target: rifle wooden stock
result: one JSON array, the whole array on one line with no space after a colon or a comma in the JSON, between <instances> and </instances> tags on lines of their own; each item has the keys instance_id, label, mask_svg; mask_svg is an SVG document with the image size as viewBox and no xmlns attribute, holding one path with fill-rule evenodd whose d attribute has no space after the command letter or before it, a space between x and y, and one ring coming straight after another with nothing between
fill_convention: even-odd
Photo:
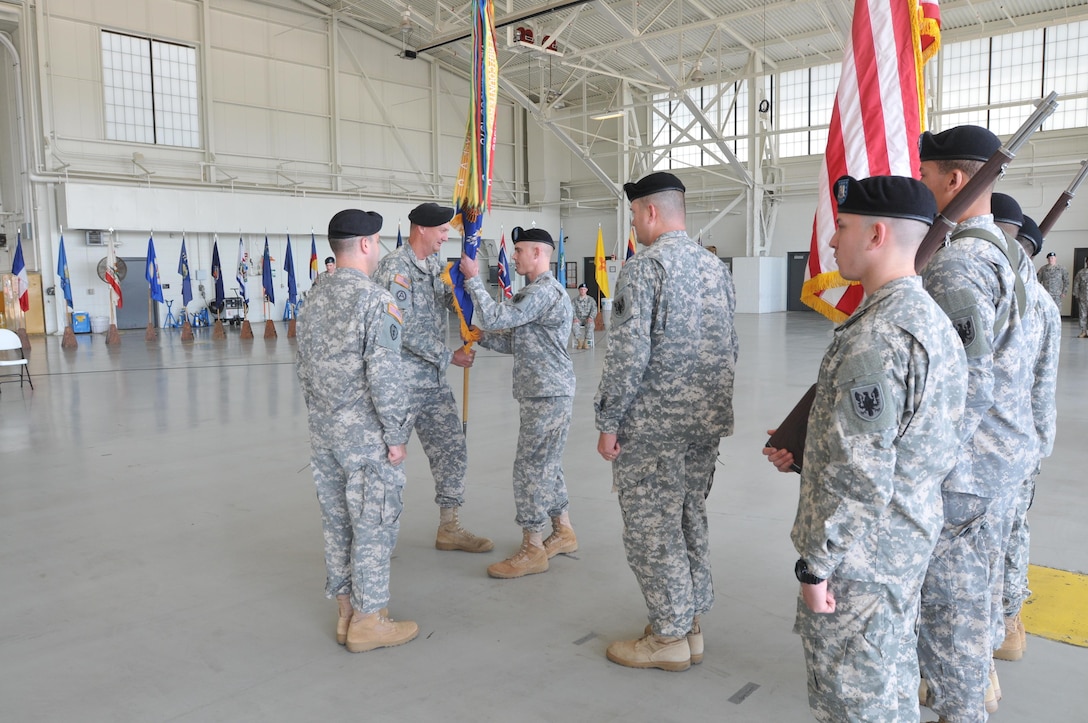
<instances>
[{"instance_id":1,"label":"rifle wooden stock","mask_svg":"<svg viewBox=\"0 0 1088 723\"><path fill-rule=\"evenodd\" d=\"M994 154L937 216L916 253L915 268L920 273L970 206L984 193L990 194L993 185L1002 174L1013 157L1007 149L1002 147Z\"/></svg>"},{"instance_id":2,"label":"rifle wooden stock","mask_svg":"<svg viewBox=\"0 0 1088 723\"><path fill-rule=\"evenodd\" d=\"M804 449L807 436L807 425L816 390L815 382L777 428L770 438L765 446L790 451L794 457L794 463L790 466L793 471L800 473L802 469Z\"/></svg>"},{"instance_id":3,"label":"rifle wooden stock","mask_svg":"<svg viewBox=\"0 0 1088 723\"><path fill-rule=\"evenodd\" d=\"M1044 239L1063 212L1067 209L1075 195L1077 190L1088 174L1088 160L1081 162L1081 168L1068 187L1059 197L1044 219L1039 225L1040 234Z\"/></svg>"}]
</instances>

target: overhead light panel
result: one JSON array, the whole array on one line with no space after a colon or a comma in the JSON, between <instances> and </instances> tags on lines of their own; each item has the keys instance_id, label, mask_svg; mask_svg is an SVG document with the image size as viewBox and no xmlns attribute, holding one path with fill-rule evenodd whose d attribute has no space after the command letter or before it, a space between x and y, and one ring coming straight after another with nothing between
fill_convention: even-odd
<instances>
[{"instance_id":1,"label":"overhead light panel","mask_svg":"<svg viewBox=\"0 0 1088 723\"><path fill-rule=\"evenodd\" d=\"M622 110L616 110L590 116L590 120L599 121L622 117L626 112Z\"/></svg>"}]
</instances>

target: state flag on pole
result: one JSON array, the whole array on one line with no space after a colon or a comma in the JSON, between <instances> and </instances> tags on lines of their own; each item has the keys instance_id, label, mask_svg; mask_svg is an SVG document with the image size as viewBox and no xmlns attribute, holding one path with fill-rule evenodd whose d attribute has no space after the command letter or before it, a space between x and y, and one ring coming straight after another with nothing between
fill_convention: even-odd
<instances>
[{"instance_id":1,"label":"state flag on pole","mask_svg":"<svg viewBox=\"0 0 1088 723\"><path fill-rule=\"evenodd\" d=\"M403 239L402 235L400 222L398 220L398 233L397 237L396 248L401 248L403 244Z\"/></svg>"},{"instance_id":2,"label":"state flag on pole","mask_svg":"<svg viewBox=\"0 0 1088 723\"><path fill-rule=\"evenodd\" d=\"M498 270L498 283L502 291L503 298L507 299L512 298L512 290L509 269L508 258L506 252L505 233L501 235L497 264Z\"/></svg>"},{"instance_id":3,"label":"state flag on pole","mask_svg":"<svg viewBox=\"0 0 1088 723\"><path fill-rule=\"evenodd\" d=\"M633 227L629 230L625 260L631 258L636 253L635 234Z\"/></svg>"},{"instance_id":4,"label":"state flag on pole","mask_svg":"<svg viewBox=\"0 0 1088 723\"><path fill-rule=\"evenodd\" d=\"M248 307L249 301L246 288L246 278L248 274L248 265L249 259L244 247L244 242L240 235L239 244L238 260L236 270L236 281L239 287L239 294L243 301L244 306Z\"/></svg>"},{"instance_id":5,"label":"state flag on pole","mask_svg":"<svg viewBox=\"0 0 1088 723\"><path fill-rule=\"evenodd\" d=\"M270 304L275 302L274 293L271 260L267 235L266 234L265 241L264 250L262 258L262 284L265 298Z\"/></svg>"},{"instance_id":6,"label":"state flag on pole","mask_svg":"<svg viewBox=\"0 0 1088 723\"><path fill-rule=\"evenodd\" d=\"M63 232L60 237L58 264L57 269L57 274L64 298L68 309L74 309L69 270L66 254Z\"/></svg>"},{"instance_id":7,"label":"state flag on pole","mask_svg":"<svg viewBox=\"0 0 1088 723\"><path fill-rule=\"evenodd\" d=\"M316 240L313 231L311 233L311 251L309 263L309 278L311 282L311 286L316 280L318 275L318 257L316 247Z\"/></svg>"},{"instance_id":8,"label":"state flag on pole","mask_svg":"<svg viewBox=\"0 0 1088 723\"><path fill-rule=\"evenodd\" d=\"M183 310L191 301L193 297L189 267L186 246L186 240L183 234L178 270L182 278L182 306Z\"/></svg>"},{"instance_id":9,"label":"state flag on pole","mask_svg":"<svg viewBox=\"0 0 1088 723\"><path fill-rule=\"evenodd\" d=\"M560 227L557 260L557 268L556 279L562 287L566 288L565 258L564 235L562 227Z\"/></svg>"},{"instance_id":10,"label":"state flag on pole","mask_svg":"<svg viewBox=\"0 0 1088 723\"><path fill-rule=\"evenodd\" d=\"M829 243L836 230L836 205L833 198L834 181L846 174L859 179L882 175L919 176L918 139L925 126L924 64L939 48L939 9L936 0L855 0L850 40L844 54L841 75L830 122L827 146L818 180L817 210L815 214L808 264L800 300L838 324L850 316L864 298L860 284L842 278Z\"/></svg>"},{"instance_id":11,"label":"state flag on pole","mask_svg":"<svg viewBox=\"0 0 1088 723\"><path fill-rule=\"evenodd\" d=\"M114 296L116 297L116 308L119 309L123 307L123 298L118 276L114 240L111 228L110 239L108 249L107 263L105 271L105 281L110 287Z\"/></svg>"},{"instance_id":12,"label":"state flag on pole","mask_svg":"<svg viewBox=\"0 0 1088 723\"><path fill-rule=\"evenodd\" d=\"M602 228L599 224L595 256L595 278L601 295L607 297L611 296L607 271L604 249Z\"/></svg>"},{"instance_id":13,"label":"state flag on pole","mask_svg":"<svg viewBox=\"0 0 1088 723\"><path fill-rule=\"evenodd\" d=\"M156 255L153 243L153 235L150 235L149 240L145 270L145 278L149 284L150 297L155 301L165 303L164 297L160 282Z\"/></svg>"},{"instance_id":14,"label":"state flag on pole","mask_svg":"<svg viewBox=\"0 0 1088 723\"><path fill-rule=\"evenodd\" d=\"M284 270L287 275L288 291L288 303L293 306L297 300L297 289L294 264L290 238L288 233L285 257Z\"/></svg>"},{"instance_id":15,"label":"state flag on pole","mask_svg":"<svg viewBox=\"0 0 1088 723\"><path fill-rule=\"evenodd\" d=\"M212 267L211 271L212 277L215 283L215 309L220 313L223 311L225 296L224 282L220 258L218 250L218 239L216 234L213 244Z\"/></svg>"},{"instance_id":16,"label":"state flag on pole","mask_svg":"<svg viewBox=\"0 0 1088 723\"><path fill-rule=\"evenodd\" d=\"M21 242L21 232L17 232L17 244L13 261L12 274L15 278L16 291L15 295L19 301L20 309L24 312L29 311L29 279L25 264Z\"/></svg>"}]
</instances>

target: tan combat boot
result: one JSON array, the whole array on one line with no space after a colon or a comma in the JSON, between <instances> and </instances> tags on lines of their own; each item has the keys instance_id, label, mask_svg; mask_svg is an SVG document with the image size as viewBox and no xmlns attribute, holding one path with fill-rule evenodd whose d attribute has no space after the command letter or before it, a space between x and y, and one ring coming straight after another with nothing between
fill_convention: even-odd
<instances>
[{"instance_id":1,"label":"tan combat boot","mask_svg":"<svg viewBox=\"0 0 1088 723\"><path fill-rule=\"evenodd\" d=\"M342 645L346 645L347 633L348 629L353 613L353 609L348 595L337 595L338 609L338 618L336 630L336 639L338 644Z\"/></svg>"},{"instance_id":2,"label":"tan combat boot","mask_svg":"<svg viewBox=\"0 0 1088 723\"><path fill-rule=\"evenodd\" d=\"M1002 697L1000 685L997 674L996 669L991 665L988 685L985 692L984 705L987 713L995 713L999 707L998 703Z\"/></svg>"},{"instance_id":3,"label":"tan combat boot","mask_svg":"<svg viewBox=\"0 0 1088 723\"><path fill-rule=\"evenodd\" d=\"M364 652L383 647L397 646L413 640L418 634L418 625L410 621L393 621L380 612L368 614L355 613L347 630L346 643L347 650L353 653Z\"/></svg>"},{"instance_id":4,"label":"tan combat boot","mask_svg":"<svg viewBox=\"0 0 1088 723\"><path fill-rule=\"evenodd\" d=\"M1006 635L1002 644L993 654L993 658L1005 661L1019 661L1023 656L1023 648L1020 628L1019 615L1005 618L1005 625Z\"/></svg>"},{"instance_id":5,"label":"tan combat boot","mask_svg":"<svg viewBox=\"0 0 1088 723\"><path fill-rule=\"evenodd\" d=\"M503 561L492 564L487 569L488 575L495 578L510 579L532 574L542 573L548 570L549 566L547 553L542 545L534 544L531 540L532 532L528 530L523 530L523 543L516 553Z\"/></svg>"},{"instance_id":6,"label":"tan combat boot","mask_svg":"<svg viewBox=\"0 0 1088 723\"><path fill-rule=\"evenodd\" d=\"M553 532L544 541L544 548L549 559L559 554L576 552L578 548L578 542L573 528L568 525L564 525L559 517L551 517Z\"/></svg>"},{"instance_id":7,"label":"tan combat boot","mask_svg":"<svg viewBox=\"0 0 1088 723\"><path fill-rule=\"evenodd\" d=\"M689 645L690 655L690 661L692 665L700 664L703 660L704 654L704 643L699 622L699 616L694 616L692 629L688 632L686 637ZM652 635L652 626L648 623L644 630L644 636Z\"/></svg>"},{"instance_id":8,"label":"tan combat boot","mask_svg":"<svg viewBox=\"0 0 1088 723\"><path fill-rule=\"evenodd\" d=\"M607 659L623 666L637 668L656 668L676 672L686 670L691 666L690 648L686 637L672 638L651 634L635 640L613 642L607 649Z\"/></svg>"},{"instance_id":9,"label":"tan combat boot","mask_svg":"<svg viewBox=\"0 0 1088 723\"><path fill-rule=\"evenodd\" d=\"M458 518L458 508L440 508L440 524L437 532L435 545L436 549L445 551L458 550L475 553L487 552L493 549L493 543L490 539L478 536L464 529L461 525Z\"/></svg>"}]
</instances>

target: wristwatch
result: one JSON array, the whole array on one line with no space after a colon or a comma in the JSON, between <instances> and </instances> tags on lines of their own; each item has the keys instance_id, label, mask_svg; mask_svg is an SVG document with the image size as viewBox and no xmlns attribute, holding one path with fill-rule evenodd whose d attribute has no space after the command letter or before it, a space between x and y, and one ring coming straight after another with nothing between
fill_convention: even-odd
<instances>
[{"instance_id":1,"label":"wristwatch","mask_svg":"<svg viewBox=\"0 0 1088 723\"><path fill-rule=\"evenodd\" d=\"M816 585L824 582L824 579L816 576L809 572L807 564L803 558L799 558L795 564L795 575L799 582L810 585Z\"/></svg>"}]
</instances>

